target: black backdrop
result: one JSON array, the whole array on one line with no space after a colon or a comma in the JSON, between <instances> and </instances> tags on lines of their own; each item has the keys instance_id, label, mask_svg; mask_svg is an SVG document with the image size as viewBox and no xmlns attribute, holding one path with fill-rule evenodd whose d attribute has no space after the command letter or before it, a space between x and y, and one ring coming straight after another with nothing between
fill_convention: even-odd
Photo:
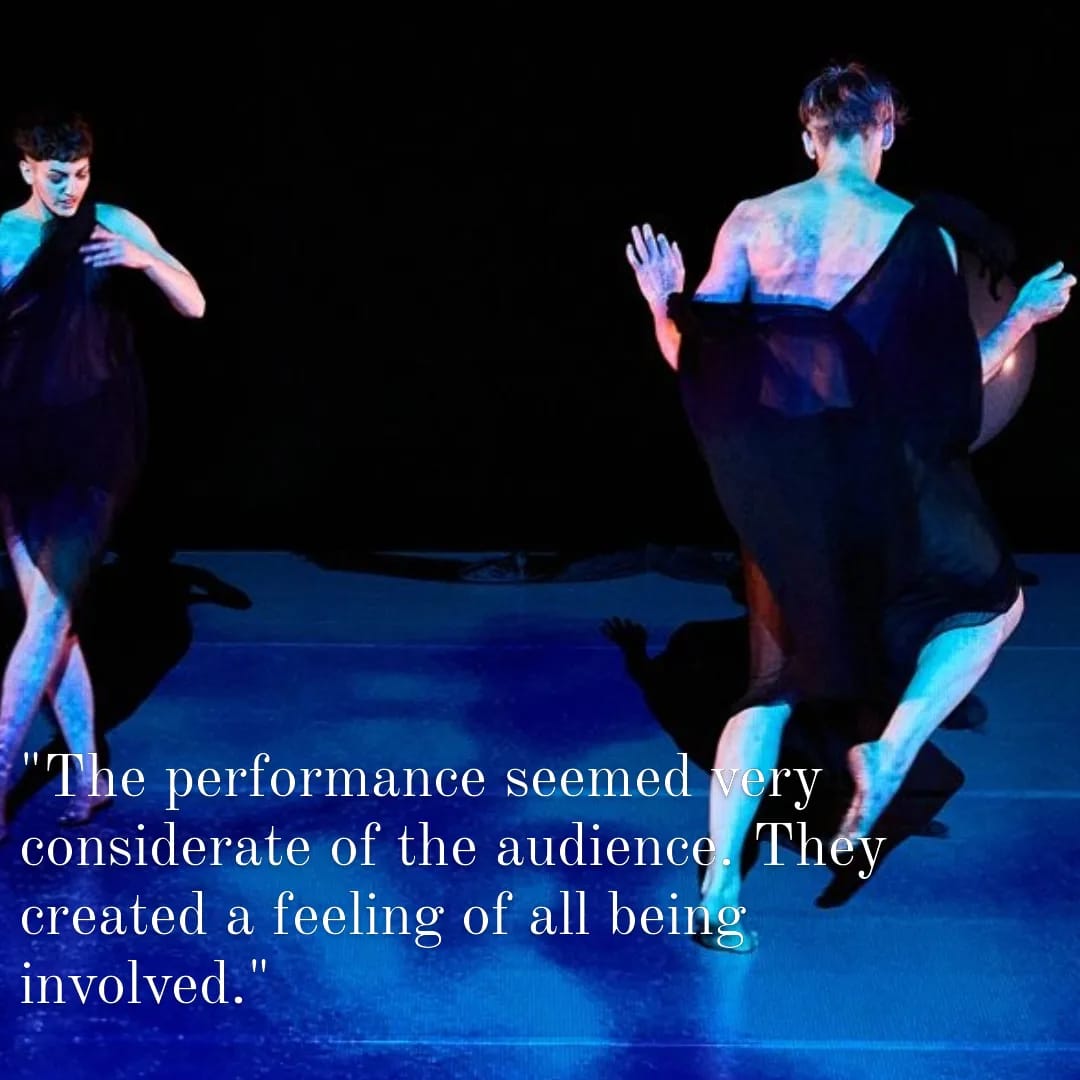
<instances>
[{"instance_id":1,"label":"black backdrop","mask_svg":"<svg viewBox=\"0 0 1080 1080\"><path fill-rule=\"evenodd\" d=\"M220 9L230 26L178 8L128 22L85 10L78 20L10 27L3 48L8 117L38 101L74 100L92 117L98 137L93 194L135 210L197 275L209 300L204 321L185 323L147 292L140 319L154 423L153 464L127 534L189 547L577 547L653 541L726 545L731 540L683 421L672 377L660 358L623 252L630 224L647 220L680 239L692 278L703 273L717 226L737 199L807 176L794 112L800 89L824 62L857 57L883 68L905 93L912 120L886 159L882 182L909 197L931 188L967 196L1015 232L1022 277L1060 258L1078 269L1078 52L1055 9L1026 6L1010 24L956 25L949 39L900 8L866 10L866 31L847 13L836 30L823 10L795 26L780 8L737 23L670 9L592 29L526 8L432 19L279 9L277 17ZM976 459L981 481L1015 546L1023 550L1076 550L1080 536L1070 504L1080 485L1075 438L1079 307L1039 333L1038 376L1021 416ZM0 181L5 207L24 197L12 155Z\"/></svg>"}]
</instances>

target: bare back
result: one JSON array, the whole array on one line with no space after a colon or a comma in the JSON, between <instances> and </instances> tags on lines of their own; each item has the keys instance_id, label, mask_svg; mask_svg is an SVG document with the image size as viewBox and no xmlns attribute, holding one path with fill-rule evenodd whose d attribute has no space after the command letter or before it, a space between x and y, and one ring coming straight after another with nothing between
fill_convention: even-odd
<instances>
[{"instance_id":1,"label":"bare back","mask_svg":"<svg viewBox=\"0 0 1080 1080\"><path fill-rule=\"evenodd\" d=\"M709 272L695 293L701 298L736 301L748 293L750 300L762 303L799 303L833 308L864 277L884 251L913 204L873 184L850 189L809 180L739 203L720 231ZM951 240L943 233L944 241L953 252Z\"/></svg>"}]
</instances>

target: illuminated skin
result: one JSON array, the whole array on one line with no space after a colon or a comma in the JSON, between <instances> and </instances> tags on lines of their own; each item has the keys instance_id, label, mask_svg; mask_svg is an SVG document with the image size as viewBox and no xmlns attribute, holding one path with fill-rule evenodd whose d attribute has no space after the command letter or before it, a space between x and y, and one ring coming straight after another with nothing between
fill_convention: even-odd
<instances>
[{"instance_id":1,"label":"illuminated skin","mask_svg":"<svg viewBox=\"0 0 1080 1080\"><path fill-rule=\"evenodd\" d=\"M876 184L883 156L895 137L889 121L843 142L809 129L802 134L804 150L817 167L813 178L738 204L719 230L709 268L694 298L737 303L747 292L758 303L788 301L832 307L868 272L911 204ZM917 753L936 728L972 690L1019 621L1024 607L1022 594L1010 610L986 625L949 631L930 642L919 657L916 672L879 741L854 747L848 757L857 792L838 835L854 838L866 835L900 786ZM667 315L667 297L685 286L685 267L678 247L646 225L633 228L626 254L654 318L657 343L670 366L677 369L680 334ZM1059 262L1026 282L1003 321L980 342L984 384L996 375L1026 332L1064 311L1076 280ZM726 797L714 777L710 791L709 828L717 853L703 880L702 901L712 911L739 904L739 855L756 809L756 800L736 788ZM744 710L729 721L717 745L715 769L774 768L790 707L778 704ZM942 237L956 267L956 246L943 230Z\"/></svg>"},{"instance_id":2,"label":"illuminated skin","mask_svg":"<svg viewBox=\"0 0 1080 1080\"><path fill-rule=\"evenodd\" d=\"M72 613L66 598L54 594L16 529L8 503L0 497L0 517L6 545L26 609L26 623L7 664L0 696L0 841L6 834L5 802L15 759L37 711L47 703L51 707L71 753L87 756L95 750L92 686L79 640L72 628ZM90 184L90 160L38 161L23 158L18 167L31 192L24 204L0 217L0 287L6 289L23 270L41 242L45 225L54 218L74 216ZM145 273L182 316L201 319L206 303L194 276L163 248L147 225L135 215L119 207L100 203L97 207L98 223L89 242L80 249L86 264L97 267L123 267ZM61 821L66 824L82 824L89 820L105 801L89 797L89 776L80 772L78 789Z\"/></svg>"},{"instance_id":3,"label":"illuminated skin","mask_svg":"<svg viewBox=\"0 0 1080 1080\"><path fill-rule=\"evenodd\" d=\"M90 243L81 249L88 265L125 267L144 272L160 289L175 309L184 317L201 318L205 311L205 300L192 274L162 247L146 223L129 211L107 204L97 206L98 222ZM30 196L24 205L0 218L0 268L5 286L18 274L39 244L43 227L52 217L71 217L76 213L90 183L90 159L85 158L72 162L22 160L19 165L23 178L30 188Z\"/></svg>"}]
</instances>

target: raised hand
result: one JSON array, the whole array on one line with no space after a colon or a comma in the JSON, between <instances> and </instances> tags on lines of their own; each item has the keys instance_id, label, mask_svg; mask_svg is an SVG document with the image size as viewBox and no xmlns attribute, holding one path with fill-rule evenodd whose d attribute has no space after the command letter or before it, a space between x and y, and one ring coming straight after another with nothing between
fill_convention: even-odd
<instances>
[{"instance_id":1,"label":"raised hand","mask_svg":"<svg viewBox=\"0 0 1080 1080\"><path fill-rule=\"evenodd\" d=\"M619 617L612 617L601 623L601 631L606 638L625 649L644 652L647 644L647 632L645 627L637 622Z\"/></svg>"},{"instance_id":2,"label":"raised hand","mask_svg":"<svg viewBox=\"0 0 1080 1080\"><path fill-rule=\"evenodd\" d=\"M150 265L151 255L132 241L97 225L92 233L90 242L82 246L80 250L86 264L96 267L119 266L142 270Z\"/></svg>"},{"instance_id":3,"label":"raised hand","mask_svg":"<svg viewBox=\"0 0 1080 1080\"><path fill-rule=\"evenodd\" d=\"M650 224L641 227L635 226L631 229L632 242L626 246L627 258L635 273L639 289L651 308L663 307L669 295L682 290L685 280L685 270L681 253L676 243L670 243L662 233L655 237Z\"/></svg>"},{"instance_id":4,"label":"raised hand","mask_svg":"<svg viewBox=\"0 0 1080 1080\"><path fill-rule=\"evenodd\" d=\"M1061 314L1069 302L1072 288L1078 280L1073 274L1064 272L1064 263L1057 262L1027 281L1018 294L1012 306L1013 310L1023 315L1034 325L1048 321Z\"/></svg>"}]
</instances>

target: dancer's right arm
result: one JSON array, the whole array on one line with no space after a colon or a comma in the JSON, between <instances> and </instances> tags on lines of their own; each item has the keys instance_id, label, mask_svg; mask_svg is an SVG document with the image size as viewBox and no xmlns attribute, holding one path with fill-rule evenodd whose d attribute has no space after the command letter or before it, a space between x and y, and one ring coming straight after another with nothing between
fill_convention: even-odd
<instances>
[{"instance_id":1,"label":"dancer's right arm","mask_svg":"<svg viewBox=\"0 0 1080 1080\"><path fill-rule=\"evenodd\" d=\"M626 246L627 257L636 275L639 287L653 315L657 342L668 364L677 370L681 336L677 326L668 316L667 306L670 293L682 291L685 281L685 268L677 243L670 244L662 233L654 237L650 225L632 228L632 242ZM715 241L711 264L694 296L717 302L736 302L742 299L750 278L749 264L745 245L746 203L740 203L723 224Z\"/></svg>"},{"instance_id":2,"label":"dancer's right arm","mask_svg":"<svg viewBox=\"0 0 1080 1080\"><path fill-rule=\"evenodd\" d=\"M676 325L667 315L668 296L683 289L685 281L685 268L677 243L670 245L664 234L654 235L650 224L640 227L634 226L631 231L632 241L626 247L627 258L636 275L638 286L652 313L657 341L664 358L673 369L677 369L681 335Z\"/></svg>"}]
</instances>

